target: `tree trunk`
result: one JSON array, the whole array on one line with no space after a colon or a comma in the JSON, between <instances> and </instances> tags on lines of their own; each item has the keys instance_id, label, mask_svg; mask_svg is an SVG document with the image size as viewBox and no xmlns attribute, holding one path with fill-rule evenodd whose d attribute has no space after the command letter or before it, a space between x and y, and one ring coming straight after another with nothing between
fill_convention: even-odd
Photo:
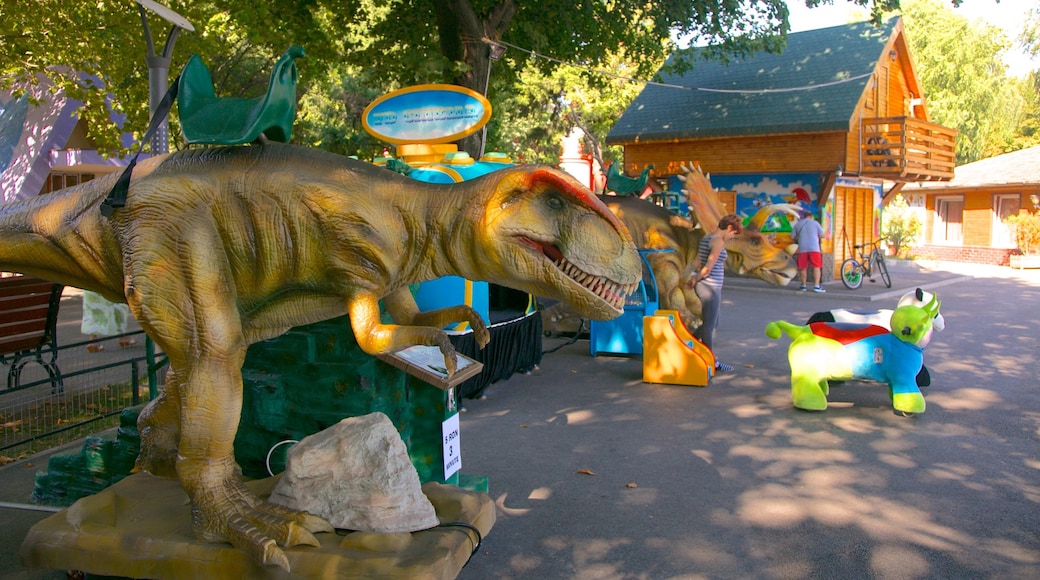
<instances>
[{"instance_id":1,"label":"tree trunk","mask_svg":"<svg viewBox=\"0 0 1040 580\"><path fill-rule=\"evenodd\" d=\"M442 53L452 61L463 61L470 66L469 70L455 78L455 83L487 96L491 64L490 55L491 46L483 40L499 41L516 10L514 0L506 0L492 7L483 21L478 18L469 0L438 0L436 9L438 30ZM482 129L457 142L460 151L465 151L475 158L479 158L483 151L486 131Z\"/></svg>"}]
</instances>

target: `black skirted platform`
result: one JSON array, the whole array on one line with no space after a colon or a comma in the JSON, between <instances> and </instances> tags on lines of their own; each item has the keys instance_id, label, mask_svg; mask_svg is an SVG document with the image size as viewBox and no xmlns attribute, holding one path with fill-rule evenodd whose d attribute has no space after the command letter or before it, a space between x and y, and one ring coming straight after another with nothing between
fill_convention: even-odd
<instances>
[{"instance_id":1,"label":"black skirted platform","mask_svg":"<svg viewBox=\"0 0 1040 580\"><path fill-rule=\"evenodd\" d=\"M458 394L461 398L478 399L490 384L507 379L514 373L531 371L541 363L543 330L541 312L531 307L536 301L525 292L489 283L489 321L490 343L482 350L478 349L472 332L449 335L457 352L483 363L484 367L480 374L460 384Z\"/></svg>"},{"instance_id":2,"label":"black skirted platform","mask_svg":"<svg viewBox=\"0 0 1040 580\"><path fill-rule=\"evenodd\" d=\"M516 312L492 311L492 323L489 327L490 343L482 350L478 348L472 332L450 335L451 340L457 351L484 364L482 372L459 385L459 395L464 398L476 399L480 397L488 386L496 381L508 379L513 373L530 371L540 364L542 355L542 324L541 313L537 311L526 314ZM500 317L505 319L497 322Z\"/></svg>"}]
</instances>

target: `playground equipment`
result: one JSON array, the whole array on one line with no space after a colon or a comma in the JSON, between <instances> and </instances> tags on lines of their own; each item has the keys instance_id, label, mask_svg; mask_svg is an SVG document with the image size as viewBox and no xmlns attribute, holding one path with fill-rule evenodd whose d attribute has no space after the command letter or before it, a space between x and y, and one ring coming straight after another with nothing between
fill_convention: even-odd
<instances>
[{"instance_id":1,"label":"playground equipment","mask_svg":"<svg viewBox=\"0 0 1040 580\"><path fill-rule=\"evenodd\" d=\"M695 386L707 386L714 373L716 359L711 350L694 336L683 323L677 311L671 310L658 310L651 316L644 317L643 322L643 382L673 384Z\"/></svg>"},{"instance_id":2,"label":"playground equipment","mask_svg":"<svg viewBox=\"0 0 1040 580\"><path fill-rule=\"evenodd\" d=\"M621 172L620 164L615 160L608 167L606 178L606 190L614 192L619 195L634 195L638 196L646 189L650 174L654 167L652 163L645 167L639 176L635 177L629 177Z\"/></svg>"},{"instance_id":3,"label":"playground equipment","mask_svg":"<svg viewBox=\"0 0 1040 580\"><path fill-rule=\"evenodd\" d=\"M132 173L145 143L153 141L164 126L174 99L178 100L178 112L182 127L182 133L189 144L235 145L249 143L265 138L270 141L289 142L295 117L296 98L295 91L297 79L295 59L305 56L304 48L292 45L283 54L273 69L267 93L258 98L216 97L209 71L198 55L193 55L184 69L156 106L146 132L137 149L99 209L104 216L111 217L116 209L124 207Z\"/></svg>"},{"instance_id":4,"label":"playground equipment","mask_svg":"<svg viewBox=\"0 0 1040 580\"><path fill-rule=\"evenodd\" d=\"M933 330L932 321L940 308L937 299L924 308L913 305L900 306L891 315L891 330L876 325L816 322L801 327L781 320L769 323L764 331L769 338L778 339L785 334L792 339L788 354L791 369L792 403L798 409L823 411L828 407L829 381L861 380L887 384L893 409L907 416L925 411L925 400L918 387L916 378L923 365L923 350Z\"/></svg>"},{"instance_id":5,"label":"playground equipment","mask_svg":"<svg viewBox=\"0 0 1040 580\"><path fill-rule=\"evenodd\" d=\"M642 280L639 282L638 289L626 299L623 315L608 321L591 321L589 330L590 354L594 357L601 353L612 354L642 354L644 347L644 336L643 321L644 317L656 311L659 305L658 290L656 279L647 258L648 254L660 252L669 252L673 250L658 250L644 249L639 251L643 264Z\"/></svg>"},{"instance_id":6,"label":"playground equipment","mask_svg":"<svg viewBox=\"0 0 1040 580\"><path fill-rule=\"evenodd\" d=\"M378 139L396 145L396 158L386 154L373 162L419 181L443 184L462 183L517 164L506 153L488 152L476 160L452 142L479 130L491 117L491 105L483 95L456 85L430 84L403 88L377 98L365 110L362 117L364 129ZM529 371L540 363L542 327L534 296L484 281L475 281L456 276L446 276L419 284L414 290L414 300L421 311L430 311L463 304L474 309L488 326L492 341L484 348L479 348L467 323L463 322L448 328L456 351L484 363L483 372L458 386L459 397L477 399L492 382L506 379L515 372Z\"/></svg>"},{"instance_id":7,"label":"playground equipment","mask_svg":"<svg viewBox=\"0 0 1040 580\"><path fill-rule=\"evenodd\" d=\"M266 94L257 98L216 97L210 72L197 54L192 56L180 75L178 82L178 110L183 135L189 144L231 145L249 143L263 136L272 141L286 142L290 140L295 117L297 72L295 60L305 56L304 48L291 45L274 65Z\"/></svg>"}]
</instances>

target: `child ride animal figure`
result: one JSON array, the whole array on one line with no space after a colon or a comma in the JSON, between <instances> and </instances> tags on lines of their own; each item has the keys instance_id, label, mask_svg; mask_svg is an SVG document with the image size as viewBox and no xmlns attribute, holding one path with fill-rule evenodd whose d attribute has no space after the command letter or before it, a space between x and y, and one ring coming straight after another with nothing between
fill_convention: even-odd
<instances>
[{"instance_id":1,"label":"child ride animal figure","mask_svg":"<svg viewBox=\"0 0 1040 580\"><path fill-rule=\"evenodd\" d=\"M893 310L889 309L870 310L848 309L835 309L833 310L814 313L808 320L808 323L817 322L833 322L874 324L890 328L890 320ZM917 288L904 294L897 303L897 307L908 305L915 305L927 309L932 301L937 300L936 294ZM933 330L939 332L943 330L945 326L944 318L937 308L932 322Z\"/></svg>"},{"instance_id":2,"label":"child ride animal figure","mask_svg":"<svg viewBox=\"0 0 1040 580\"><path fill-rule=\"evenodd\" d=\"M861 324L875 324L890 330L890 319L894 311L890 309L866 310L838 309L828 311L818 312L810 316L807 323L822 322L856 323ZM938 304L938 300L935 294L919 288L904 294L897 303L897 307L908 305L915 305L929 310L932 303ZM945 327L944 317L936 306L932 324L933 332L941 332ZM917 378L918 386L926 387L930 385L930 375L926 366L922 366Z\"/></svg>"},{"instance_id":3,"label":"child ride animal figure","mask_svg":"<svg viewBox=\"0 0 1040 580\"><path fill-rule=\"evenodd\" d=\"M924 413L926 404L915 379L923 364L923 350L932 333L932 321L940 305L936 300L930 310L912 305L901 306L894 311L891 318L891 331L878 325L816 322L802 327L783 321L770 322L765 329L767 337L778 339L784 333L793 339L788 354L791 371L792 401L796 408L807 410L826 410L829 380L865 380L887 383L894 410L907 414Z\"/></svg>"}]
</instances>

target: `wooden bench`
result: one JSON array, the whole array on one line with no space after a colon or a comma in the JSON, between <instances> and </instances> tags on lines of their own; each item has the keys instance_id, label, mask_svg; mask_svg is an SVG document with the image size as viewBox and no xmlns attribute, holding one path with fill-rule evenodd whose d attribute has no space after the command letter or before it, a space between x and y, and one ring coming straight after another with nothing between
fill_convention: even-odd
<instances>
[{"instance_id":1,"label":"wooden bench","mask_svg":"<svg viewBox=\"0 0 1040 580\"><path fill-rule=\"evenodd\" d=\"M63 392L62 376L57 364L58 347L56 338L56 324L63 286L39 278L21 276L0 277L0 362L9 366L7 377L7 389L19 388L22 368L31 361L35 361L47 371L52 387L52 395Z\"/></svg>"}]
</instances>

